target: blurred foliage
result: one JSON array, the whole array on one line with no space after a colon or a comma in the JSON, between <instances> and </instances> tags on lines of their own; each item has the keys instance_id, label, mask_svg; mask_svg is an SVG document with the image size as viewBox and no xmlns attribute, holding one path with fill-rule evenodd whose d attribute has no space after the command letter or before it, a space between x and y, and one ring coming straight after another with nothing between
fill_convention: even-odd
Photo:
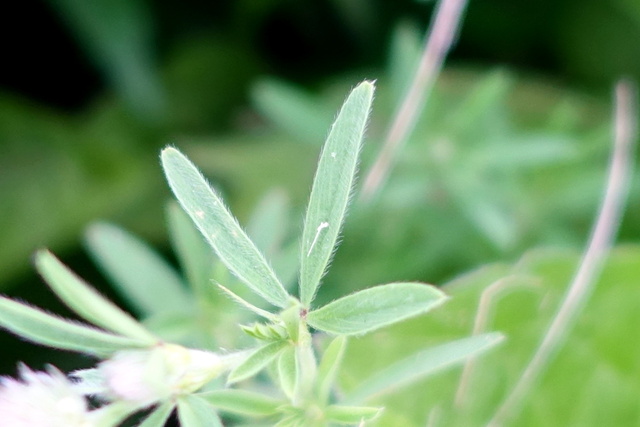
<instances>
[{"instance_id":1,"label":"blurred foliage","mask_svg":"<svg viewBox=\"0 0 640 427\"><path fill-rule=\"evenodd\" d=\"M285 151L263 140L290 140L261 127L258 119L244 108L250 84L267 71L317 88L307 94L311 110L297 110L301 103L269 102L270 118L280 125L288 119L284 129L298 141L321 141L344 84L331 84L333 96L317 98L319 84L331 72L366 68L370 71L349 72L349 83L363 76L376 78L388 44L393 65L387 75L397 98L408 78L407 51L414 49L415 35L390 37L399 20L408 19L425 29L433 5L412 2L314 1L303 5L283 0L222 2L211 4L179 4L174 2L53 0L23 11L49 32L44 49L58 49L61 61L44 73L33 74L42 67L27 42L4 53L13 66L5 68L3 81L19 92L32 93L29 87L41 87L40 99L57 94L52 104L68 105L66 100L85 97L83 110L70 115L3 90L0 94L0 144L5 154L0 162L1 226L7 231L0 255L0 284L25 273L30 252L44 243L57 249L71 248L87 221L99 215L122 222L159 241L161 216L145 212L145 221L137 220L148 206L161 206L161 187L156 181L151 152L165 143L189 140L194 136L213 143L209 150L237 151L236 157L254 150L255 141L273 148L274 154ZM517 3L493 0L471 3L451 62L505 62L514 67L543 70L575 85L606 88L621 72L640 77L639 50L640 12L632 0ZM560 144L546 142L547 150L576 151L583 157L589 143L580 132L601 120L602 112L589 106L600 102L589 98L568 100L552 86L538 85L530 91L531 80L516 78L517 91L496 76L495 95L521 104L514 120L525 123L543 111L555 110ZM471 218L501 248L514 245L518 226L504 219L504 208L485 206L509 196L488 190L487 185L476 193L485 214ZM422 122L424 129L453 106L472 77L450 74L439 85L453 89L446 99L433 98ZM96 89L86 92L86 81L96 79L78 64L67 36L71 35L110 89L105 96L95 97ZM386 125L398 98L376 104L378 133ZM481 152L463 154L463 167L482 168ZM275 86L254 85L255 105L259 107ZM471 173L455 182L445 178L453 194L467 184ZM456 196L462 211L479 208L479 203ZM219 171L211 171L226 184L233 185L242 172L223 177ZM511 195L520 190L508 181L501 184ZM447 128L462 125L474 132L473 123L442 124ZM580 140L580 147L569 147L569 136ZM576 180L588 188L595 188L593 180ZM230 188L231 197L245 197ZM432 194L438 182L428 183ZM546 220L533 215L526 221ZM433 144L446 151L446 143ZM512 136L505 130L503 141ZM277 96L286 96L281 87ZM529 147L538 145L532 138Z\"/></svg>"},{"instance_id":2,"label":"blurred foliage","mask_svg":"<svg viewBox=\"0 0 640 427\"><path fill-rule=\"evenodd\" d=\"M158 166L157 149L168 142L178 144L222 190L245 225L261 221L272 208L291 220L270 252L282 274L293 277L288 248L296 248L302 212L321 142L348 88L364 77L380 79L361 170L368 171L411 74L433 2L340 0L299 3L284 0L199 3L51 0L45 12L62 18L37 47L25 43L8 52L0 93L0 212L0 290L20 295L43 287L28 271L33 250L45 245L83 265L80 271L90 270L78 246L87 223L99 218L113 220L165 249L162 207L169 194ZM523 2L490 0L470 2L451 64L436 84L419 124L379 196L370 203L354 200L339 251L317 302L325 302L348 291L392 280L422 280L439 284L486 263L501 262L462 276L444 287L455 298L433 316L375 334L352 344L344 385L346 390L378 367L429 344L470 334L481 293L489 284L509 276L504 297L492 305L487 330L502 330L511 338L502 349L479 361L464 405L452 407L460 372L452 372L376 402L389 406L381 425L424 425L431 407L440 425L481 425L509 390L540 337L576 264L575 249L584 245L602 190L611 134L608 101L611 84L622 73L640 80L640 8L635 0L575 0ZM638 247L625 245L614 252L596 292L567 343L513 425L626 425L637 419L638 345L631 339L637 318ZM633 217L640 207L637 177L619 239L637 243L640 229ZM210 306L196 321L181 324L192 333L184 340L212 346L201 337ZM174 338L174 319L146 319L151 327ZM286 198L280 205L254 203L276 186ZM58 48L55 39L67 44L56 61L43 64L43 51ZM75 58L65 31L70 33L92 67ZM0 373L12 370L17 356L6 350ZM568 252L526 251L538 246L572 248ZM234 331L216 331L222 342L232 341ZM230 281L223 270L213 276Z\"/></svg>"},{"instance_id":3,"label":"blurred foliage","mask_svg":"<svg viewBox=\"0 0 640 427\"><path fill-rule=\"evenodd\" d=\"M474 322L484 321L482 330L501 330L509 337L503 345L475 361L465 386L461 384L461 368L421 382L402 392L391 391L372 402L388 406L379 425L424 426L428 418L434 426L484 426L514 385L542 338L577 265L578 257L573 251L537 250L526 254L513 265L497 264L489 265L458 278L443 287L453 298L432 315L408 322L351 343L346 362L344 384L348 394L351 387L371 375L372 371L420 348L467 335L474 329ZM636 306L639 298L637 282L640 250L637 246L623 246L613 251L593 295L566 341L541 380L527 396L523 409L503 426L596 426L606 424L625 426L633 425L640 419L637 398L640 370L640 348L635 341L628 339L639 320ZM479 303L482 294L487 298Z\"/></svg>"}]
</instances>

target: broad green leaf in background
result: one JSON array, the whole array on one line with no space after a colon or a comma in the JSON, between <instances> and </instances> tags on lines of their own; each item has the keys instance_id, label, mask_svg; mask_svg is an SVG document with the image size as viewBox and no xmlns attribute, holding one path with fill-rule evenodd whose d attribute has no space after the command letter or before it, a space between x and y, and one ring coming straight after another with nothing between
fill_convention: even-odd
<instances>
[{"instance_id":1,"label":"broad green leaf in background","mask_svg":"<svg viewBox=\"0 0 640 427\"><path fill-rule=\"evenodd\" d=\"M263 256L246 234L218 196L195 166L181 153L173 148L166 148L162 153L162 162L165 173L172 190L183 208L189 215L205 238L228 268L243 282L259 295L272 304L282 308L288 305L290 297Z\"/></svg>"},{"instance_id":2,"label":"broad green leaf in background","mask_svg":"<svg viewBox=\"0 0 640 427\"><path fill-rule=\"evenodd\" d=\"M96 291L90 287L64 265L56 257L46 250L42 250L37 253L35 258L36 268L56 294L66 305L86 320L95 325L120 335L145 342L151 346L159 340L132 317Z\"/></svg>"},{"instance_id":3,"label":"broad green leaf in background","mask_svg":"<svg viewBox=\"0 0 640 427\"><path fill-rule=\"evenodd\" d=\"M315 328L331 334L346 335L360 335L426 312L444 303L447 299L446 294L431 285L407 282L405 283L392 283L369 288L341 298L307 314L307 323Z\"/></svg>"},{"instance_id":4,"label":"broad green leaf in background","mask_svg":"<svg viewBox=\"0 0 640 427\"><path fill-rule=\"evenodd\" d=\"M107 356L118 350L148 347L148 341L128 338L115 335L92 328L69 320L65 320L46 313L40 310L12 300L5 297L0 297L0 327L4 328L31 341L51 347L69 350L100 356Z\"/></svg>"},{"instance_id":5,"label":"broad green leaf in background","mask_svg":"<svg viewBox=\"0 0 640 427\"><path fill-rule=\"evenodd\" d=\"M266 395L243 390L228 389L216 390L197 394L197 396L205 400L218 409L224 412L229 412L241 415L246 415L256 417L269 416L277 413L278 408L283 405L284 401L265 396Z\"/></svg>"},{"instance_id":6,"label":"broad green leaf in background","mask_svg":"<svg viewBox=\"0 0 640 427\"><path fill-rule=\"evenodd\" d=\"M207 401L196 395L185 395L178 398L178 417L181 427L223 427L222 422L212 406Z\"/></svg>"},{"instance_id":7,"label":"broad green leaf in background","mask_svg":"<svg viewBox=\"0 0 640 427\"><path fill-rule=\"evenodd\" d=\"M458 340L423 350L389 366L376 373L359 385L356 389L349 393L345 401L356 403L364 402L377 395L393 391L412 382L418 381L427 376L456 365L495 346L505 338L501 333L489 333Z\"/></svg>"},{"instance_id":8,"label":"broad green leaf in background","mask_svg":"<svg viewBox=\"0 0 640 427\"><path fill-rule=\"evenodd\" d=\"M137 426L140 427L164 427L175 406L174 402L167 401L163 403L154 409L149 416L147 416L143 422Z\"/></svg>"},{"instance_id":9,"label":"broad green leaf in background","mask_svg":"<svg viewBox=\"0 0 640 427\"><path fill-rule=\"evenodd\" d=\"M146 244L132 235L117 227L106 223L97 223L90 226L86 234L86 243L90 253L98 264L111 279L122 295L145 317L158 313L163 313L168 311L185 312L193 312L193 302L179 276L171 266Z\"/></svg>"},{"instance_id":10,"label":"broad green leaf in background","mask_svg":"<svg viewBox=\"0 0 640 427\"><path fill-rule=\"evenodd\" d=\"M228 384L232 384L248 378L256 374L270 363L286 346L290 345L288 342L283 340L267 344L258 348L240 364L230 372L228 379Z\"/></svg>"},{"instance_id":11,"label":"broad green leaf in background","mask_svg":"<svg viewBox=\"0 0 640 427\"><path fill-rule=\"evenodd\" d=\"M419 317L351 342L339 381L347 396L339 404L374 404L386 407L379 421L381 426L423 427L428 413L437 407L439 424L454 427L485 425L512 389L545 334L580 260L580 254L576 251L543 248L528 252L511 266L492 264L466 274L442 287L452 297L445 306L427 316ZM503 427L569 426L636 425L640 419L637 397L640 392L640 347L633 338L640 320L638 279L640 275L640 245L625 245L612 249L593 294L577 321L573 330L545 373L539 377L522 408ZM462 338L443 344L453 338L467 336L474 331L502 331L507 338L501 342L501 334L493 333ZM426 343L434 347L419 350Z\"/></svg>"},{"instance_id":12,"label":"broad green leaf in background","mask_svg":"<svg viewBox=\"0 0 640 427\"><path fill-rule=\"evenodd\" d=\"M300 297L302 303L306 308L311 304L335 247L337 238L343 223L353 184L361 145L373 98L374 84L366 80L354 89L345 102L332 127L321 154L313 185L304 223L301 252Z\"/></svg>"}]
</instances>

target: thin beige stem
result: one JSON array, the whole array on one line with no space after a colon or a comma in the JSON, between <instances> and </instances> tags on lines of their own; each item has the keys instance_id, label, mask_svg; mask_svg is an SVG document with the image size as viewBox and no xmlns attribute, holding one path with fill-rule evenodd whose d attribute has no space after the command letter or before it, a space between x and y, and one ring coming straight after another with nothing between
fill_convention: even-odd
<instances>
[{"instance_id":1,"label":"thin beige stem","mask_svg":"<svg viewBox=\"0 0 640 427\"><path fill-rule=\"evenodd\" d=\"M413 130L437 76L441 70L445 57L452 45L461 20L462 13L466 6L467 0L441 0L439 5L417 69L412 82L404 99L395 116L382 148L376 160L365 178L362 191L362 197L366 200L370 200L375 194L385 181L397 152Z\"/></svg>"},{"instance_id":2,"label":"thin beige stem","mask_svg":"<svg viewBox=\"0 0 640 427\"><path fill-rule=\"evenodd\" d=\"M608 180L604 198L589 243L573 279L542 341L514 387L487 425L491 427L500 427L521 407L524 398L544 371L561 346L564 339L572 327L577 316L592 292L597 278L603 267L604 260L614 240L624 208L632 167L632 150L636 137L636 118L635 91L631 82L621 81L615 87L615 107L614 146L609 165Z\"/></svg>"}]
</instances>

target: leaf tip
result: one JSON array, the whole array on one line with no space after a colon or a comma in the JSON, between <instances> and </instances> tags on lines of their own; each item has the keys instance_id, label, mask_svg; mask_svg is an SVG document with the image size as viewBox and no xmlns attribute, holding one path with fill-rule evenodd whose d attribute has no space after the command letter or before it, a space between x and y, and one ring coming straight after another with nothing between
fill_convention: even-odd
<instances>
[{"instance_id":1,"label":"leaf tip","mask_svg":"<svg viewBox=\"0 0 640 427\"><path fill-rule=\"evenodd\" d=\"M356 88L360 88L361 87L370 91L376 90L375 89L376 81L375 79L371 80L365 79L367 80L363 80Z\"/></svg>"}]
</instances>

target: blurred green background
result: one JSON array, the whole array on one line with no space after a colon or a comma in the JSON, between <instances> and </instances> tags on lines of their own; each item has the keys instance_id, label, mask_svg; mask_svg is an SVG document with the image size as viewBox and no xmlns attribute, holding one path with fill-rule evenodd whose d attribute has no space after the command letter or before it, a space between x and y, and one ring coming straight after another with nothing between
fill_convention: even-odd
<instances>
[{"instance_id":1,"label":"blurred green background","mask_svg":"<svg viewBox=\"0 0 640 427\"><path fill-rule=\"evenodd\" d=\"M15 3L6 15L15 25L1 27L3 45L0 72L0 291L67 314L50 296L30 266L32 251L45 245L105 293L121 302L90 262L82 246L86 226L96 219L112 221L145 238L171 259L166 238L164 208L170 196L157 158L161 146L174 143L186 152L224 194L242 223L250 220L262 195L276 186L285 190L289 215L287 242L295 242L318 151L333 117L348 89L364 78L377 79L379 87L361 170L370 167L409 79L435 5L429 1L318 0L156 1L132 0L32 0ZM640 81L640 3L636 0L542 0L538 1L477 0L469 3L459 37L414 134L402 152L388 184L372 204L355 202L345 229L344 239L319 301L388 280L420 280L441 284L488 262L513 262L530 248L548 245L576 250L584 245L601 193L610 141L611 87L622 74ZM38 367L47 359L68 370L79 363L62 352L44 354L4 333L0 337L0 373L13 372L16 359ZM640 228L633 220L640 207L639 187L635 184L619 241L637 244Z\"/></svg>"}]
</instances>

